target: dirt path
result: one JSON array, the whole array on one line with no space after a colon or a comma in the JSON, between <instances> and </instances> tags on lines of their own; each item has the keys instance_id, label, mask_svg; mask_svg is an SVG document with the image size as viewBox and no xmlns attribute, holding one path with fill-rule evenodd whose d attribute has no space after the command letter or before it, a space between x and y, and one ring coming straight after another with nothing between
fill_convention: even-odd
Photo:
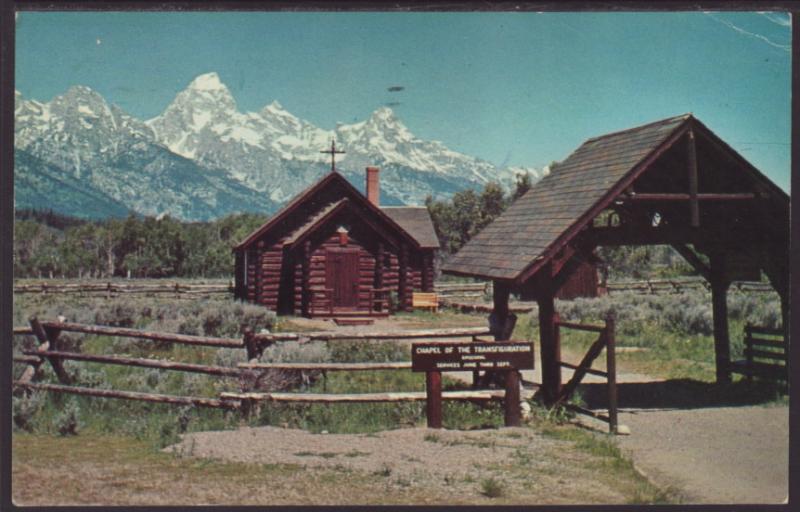
<instances>
[{"instance_id":1,"label":"dirt path","mask_svg":"<svg viewBox=\"0 0 800 512\"><path fill-rule=\"evenodd\" d=\"M324 469L381 476L390 487L412 487L428 493L446 492L450 497L446 501L473 504L490 502L480 495L480 484L490 478L499 482L508 498L521 503L572 503L586 501L593 503L622 503L626 496L596 477L588 464L589 456L567 448L569 443L543 436L528 428L505 428L493 430L459 431L412 428L393 430L370 434L314 434L306 431L265 426L241 428L235 431L201 432L185 435L180 443L165 449L180 456L197 457L235 462L266 464L291 464L310 469ZM348 498L347 503L359 503L359 497Z\"/></svg>"}]
</instances>

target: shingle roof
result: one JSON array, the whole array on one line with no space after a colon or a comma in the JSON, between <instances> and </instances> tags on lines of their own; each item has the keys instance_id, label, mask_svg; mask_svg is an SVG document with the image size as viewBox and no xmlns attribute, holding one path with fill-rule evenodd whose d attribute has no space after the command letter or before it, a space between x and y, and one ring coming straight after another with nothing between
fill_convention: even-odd
<instances>
[{"instance_id":1,"label":"shingle roof","mask_svg":"<svg viewBox=\"0 0 800 512\"><path fill-rule=\"evenodd\" d=\"M497 279L516 280L570 229L590 220L585 218L588 212L605 198L611 189L641 162L669 139L692 115L686 114L634 128L589 139L519 199L506 211L471 240L442 267L445 272Z\"/></svg>"},{"instance_id":2,"label":"shingle roof","mask_svg":"<svg viewBox=\"0 0 800 512\"><path fill-rule=\"evenodd\" d=\"M322 208L312 216L310 216L307 222L299 227L293 232L289 236L285 241L284 246L293 244L316 225L321 220L340 206L348 202L348 198L344 198L333 202Z\"/></svg>"},{"instance_id":3,"label":"shingle roof","mask_svg":"<svg viewBox=\"0 0 800 512\"><path fill-rule=\"evenodd\" d=\"M437 236L428 210L424 207L382 207L381 209L394 221L413 237L419 244L421 248L439 248L440 244Z\"/></svg>"},{"instance_id":4,"label":"shingle roof","mask_svg":"<svg viewBox=\"0 0 800 512\"><path fill-rule=\"evenodd\" d=\"M414 216L419 214L399 214L416 220L408 220L408 228L415 231L410 231L387 213L387 209L375 206L344 177L338 172L334 171L328 173L306 189L298 194L261 226L248 235L245 239L233 248L234 251L240 251L252 244L263 235L277 226L286 218L294 213L297 209L306 204L313 204L313 199L324 189L338 183L344 190L344 194L351 204L359 204L368 211L373 212L375 216L391 226L408 242L424 248L439 247L429 216L428 221L430 229L424 226L424 221ZM331 204L327 204L321 207L322 211L318 210L300 227L295 230L292 240L297 240L301 235L304 228L310 229L321 218L341 204L341 200ZM419 207L427 215L427 210ZM430 239L431 233L435 242Z\"/></svg>"}]
</instances>

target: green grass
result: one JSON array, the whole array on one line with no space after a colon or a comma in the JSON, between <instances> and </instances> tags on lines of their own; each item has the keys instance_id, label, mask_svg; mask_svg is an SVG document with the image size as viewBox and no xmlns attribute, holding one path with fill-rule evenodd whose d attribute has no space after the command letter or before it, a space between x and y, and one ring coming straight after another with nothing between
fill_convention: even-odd
<instances>
[{"instance_id":1,"label":"green grass","mask_svg":"<svg viewBox=\"0 0 800 512\"><path fill-rule=\"evenodd\" d=\"M489 498L498 498L502 496L505 491L504 487L501 482L491 476L490 478L482 479L481 484L481 494Z\"/></svg>"},{"instance_id":2,"label":"green grass","mask_svg":"<svg viewBox=\"0 0 800 512\"><path fill-rule=\"evenodd\" d=\"M571 443L576 449L591 456L588 463L596 470L597 479L624 483L629 504L669 504L680 503L682 499L680 492L674 487L663 489L652 484L649 480L636 470L632 461L622 453L615 441L606 435L593 433L579 428L548 421L544 421L537 424L536 429L545 436ZM523 456L519 455L516 459L523 460Z\"/></svg>"}]
</instances>

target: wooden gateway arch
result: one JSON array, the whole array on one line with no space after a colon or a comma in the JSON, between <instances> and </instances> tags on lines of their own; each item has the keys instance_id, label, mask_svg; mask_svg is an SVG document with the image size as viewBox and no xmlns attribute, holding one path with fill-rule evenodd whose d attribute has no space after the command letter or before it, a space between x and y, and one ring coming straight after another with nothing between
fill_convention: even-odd
<instances>
[{"instance_id":1,"label":"wooden gateway arch","mask_svg":"<svg viewBox=\"0 0 800 512\"><path fill-rule=\"evenodd\" d=\"M626 245L670 245L710 282L712 293L717 383L730 382L730 349L726 301L727 289L733 280L758 280L762 270L781 298L784 335L788 341L790 197L692 115L684 115L589 139L442 266L445 273L494 280L494 309L489 322L496 339L509 339L515 319L509 312L508 302L511 291L538 302L542 369L542 394L546 404L555 402L561 387L558 340L554 334L555 322L554 295L574 270L590 257L595 247Z\"/></svg>"}]
</instances>

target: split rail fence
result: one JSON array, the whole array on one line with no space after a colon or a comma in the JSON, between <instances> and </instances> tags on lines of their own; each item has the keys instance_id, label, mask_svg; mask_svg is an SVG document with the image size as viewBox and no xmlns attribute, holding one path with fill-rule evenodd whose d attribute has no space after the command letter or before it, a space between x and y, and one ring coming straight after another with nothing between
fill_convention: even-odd
<instances>
[{"instance_id":1,"label":"split rail fence","mask_svg":"<svg viewBox=\"0 0 800 512\"><path fill-rule=\"evenodd\" d=\"M653 279L633 281L625 281L609 282L605 287L608 293L623 291L631 291L649 294L680 293L687 290L700 289L710 290L710 285L707 280L701 277L695 278L671 279ZM768 283L745 281L736 281L731 284L732 289L743 292L769 292L774 290Z\"/></svg>"},{"instance_id":2,"label":"split rail fence","mask_svg":"<svg viewBox=\"0 0 800 512\"><path fill-rule=\"evenodd\" d=\"M109 298L124 295L142 294L147 295L171 295L177 298L204 296L219 294L233 295L233 283L186 284L177 282L171 283L147 284L134 282L130 283L109 282L53 283L44 282L32 284L15 284L13 289L15 294L72 294L102 296Z\"/></svg>"},{"instance_id":3,"label":"split rail fence","mask_svg":"<svg viewBox=\"0 0 800 512\"><path fill-rule=\"evenodd\" d=\"M217 338L75 323L40 321L34 318L30 322L30 327L14 327L13 335L34 335L39 346L14 357L14 362L25 366L22 375L13 382L16 388L69 394L225 409L236 409L248 414L262 401L325 403L348 402L382 402L425 401L425 392L403 392L344 394L282 392L254 392L246 388L260 372L272 369L321 371L325 379L328 371L411 370L411 362L359 363L259 363L258 359L266 347L277 342L293 341L304 343L315 341L370 340L400 340L423 339L430 343L467 338L475 341L489 333L488 328L462 328L397 332L355 333L325 332L259 334L247 332L243 338ZM75 383L62 364L68 360L206 374L239 379L241 392L223 392L217 397L182 396L86 387ZM123 356L88 354L63 350L59 336L64 332L134 338L154 341L220 348L237 348L246 350L248 362L234 367L218 366ZM501 400L505 396L502 390L447 391L442 398L448 400ZM51 365L59 383L36 382L41 376L41 367L46 361Z\"/></svg>"}]
</instances>

